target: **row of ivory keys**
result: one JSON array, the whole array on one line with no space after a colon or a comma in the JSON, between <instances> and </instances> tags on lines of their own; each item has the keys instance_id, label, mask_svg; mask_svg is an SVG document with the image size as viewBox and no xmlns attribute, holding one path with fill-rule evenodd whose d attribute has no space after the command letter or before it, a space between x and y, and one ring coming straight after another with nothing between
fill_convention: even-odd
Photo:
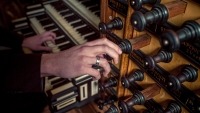
<instances>
[{"instance_id":1,"label":"row of ivory keys","mask_svg":"<svg viewBox=\"0 0 200 113\"><path fill-rule=\"evenodd\" d=\"M92 38L98 37L98 33L96 32L86 23L72 11L65 5L60 5L61 3L59 2L64 2L69 4L68 2L72 1L75 2L74 0L71 0L67 1L59 1L48 3L47 2L44 6L46 12L54 21L58 23L57 25L64 31L75 44L82 44L88 41L93 40ZM38 34L40 34L44 32L50 27L55 26L55 23L42 23L42 21L47 21L48 17L43 16L45 17L43 18L31 17L30 19L31 25ZM56 45L49 41L47 41L46 44L46 46L52 47L53 52L58 52L60 51L59 46L61 46L69 43L69 41L66 41L60 44ZM96 25L93 27L97 28L97 23L100 21L99 18L95 15L92 16L98 18L99 19L95 20ZM89 12L91 13L87 15L93 14L92 13L90 10L85 10L87 9L86 6L84 11L83 9L81 10L86 12L84 13L90 13ZM58 35L56 39L60 39L62 37ZM56 29L49 29L50 31L54 31ZM76 4L81 2L76 1L78 2L73 4ZM82 6L84 5L79 4ZM90 17L92 17L91 16L87 16ZM46 24L48 25L43 25Z\"/></svg>"}]
</instances>

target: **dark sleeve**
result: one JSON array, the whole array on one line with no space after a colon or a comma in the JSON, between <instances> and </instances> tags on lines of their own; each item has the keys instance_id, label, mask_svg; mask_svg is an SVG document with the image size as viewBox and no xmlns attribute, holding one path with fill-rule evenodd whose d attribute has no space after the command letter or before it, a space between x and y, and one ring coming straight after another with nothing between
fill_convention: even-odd
<instances>
[{"instance_id":1,"label":"dark sleeve","mask_svg":"<svg viewBox=\"0 0 200 113\"><path fill-rule=\"evenodd\" d=\"M20 51L21 53L22 49L21 44L22 44L23 38L13 32L7 30L0 27L0 46L2 46L14 49L14 51Z\"/></svg>"},{"instance_id":2,"label":"dark sleeve","mask_svg":"<svg viewBox=\"0 0 200 113\"><path fill-rule=\"evenodd\" d=\"M0 72L2 77L0 78L1 80L2 85L0 87L3 87L0 89L2 89L6 92L41 92L42 90L42 79L40 76L40 70L41 54L1 54L0 57Z\"/></svg>"}]
</instances>

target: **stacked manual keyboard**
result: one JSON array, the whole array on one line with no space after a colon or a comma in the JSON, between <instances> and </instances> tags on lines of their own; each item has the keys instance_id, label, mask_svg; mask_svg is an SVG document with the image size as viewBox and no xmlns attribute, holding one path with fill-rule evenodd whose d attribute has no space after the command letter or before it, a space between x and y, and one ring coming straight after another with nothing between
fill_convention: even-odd
<instances>
[{"instance_id":1,"label":"stacked manual keyboard","mask_svg":"<svg viewBox=\"0 0 200 113\"><path fill-rule=\"evenodd\" d=\"M22 36L22 38L26 38L35 35L44 33L46 31L51 31L56 34L55 43L48 41L43 44L52 48L52 52L54 53L58 52L63 51L76 45L82 44L89 41L99 38L99 33L97 27L100 20L99 18L100 12L100 8L99 3L92 0L76 0L72 3L68 3L72 1L62 0L48 0L41 3L30 5L26 7L26 15L23 17L12 21L13 25L13 31L18 34ZM61 113L66 112L73 108L81 106L92 101L98 97L98 80L93 80L92 76L85 74L87 75L82 75L76 78L68 79L57 77L53 75L49 77L44 77L44 91L48 99L49 103L50 110L55 113ZM32 53L36 51L31 51L26 48L24 48L25 53ZM79 9L76 9L73 4L78 4ZM80 12L80 7L83 8ZM94 19L89 19L92 17ZM43 50L39 52L44 52Z\"/></svg>"}]
</instances>

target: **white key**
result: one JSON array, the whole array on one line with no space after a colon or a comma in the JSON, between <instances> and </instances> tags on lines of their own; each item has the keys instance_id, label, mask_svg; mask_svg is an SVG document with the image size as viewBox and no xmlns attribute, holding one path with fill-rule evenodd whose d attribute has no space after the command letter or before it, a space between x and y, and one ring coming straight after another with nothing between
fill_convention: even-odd
<instances>
[{"instance_id":1,"label":"white key","mask_svg":"<svg viewBox=\"0 0 200 113\"><path fill-rule=\"evenodd\" d=\"M59 39L64 38L64 35L60 35L62 36L58 36L54 39Z\"/></svg>"},{"instance_id":2,"label":"white key","mask_svg":"<svg viewBox=\"0 0 200 113\"><path fill-rule=\"evenodd\" d=\"M70 22L70 26L71 25L75 23L77 23L81 21L81 19L80 19Z\"/></svg>"},{"instance_id":3,"label":"white key","mask_svg":"<svg viewBox=\"0 0 200 113\"><path fill-rule=\"evenodd\" d=\"M59 13L68 12L69 10L70 9L65 9L58 12Z\"/></svg>"},{"instance_id":4,"label":"white key","mask_svg":"<svg viewBox=\"0 0 200 113\"><path fill-rule=\"evenodd\" d=\"M42 27L45 28L55 25L56 24L53 23L45 25Z\"/></svg>"},{"instance_id":5,"label":"white key","mask_svg":"<svg viewBox=\"0 0 200 113\"><path fill-rule=\"evenodd\" d=\"M88 36L95 34L95 32L90 32L90 33L83 35L81 36L85 38Z\"/></svg>"},{"instance_id":6,"label":"white key","mask_svg":"<svg viewBox=\"0 0 200 113\"><path fill-rule=\"evenodd\" d=\"M70 42L71 41L66 41L64 42L56 45L58 46L58 47L69 44Z\"/></svg>"}]
</instances>

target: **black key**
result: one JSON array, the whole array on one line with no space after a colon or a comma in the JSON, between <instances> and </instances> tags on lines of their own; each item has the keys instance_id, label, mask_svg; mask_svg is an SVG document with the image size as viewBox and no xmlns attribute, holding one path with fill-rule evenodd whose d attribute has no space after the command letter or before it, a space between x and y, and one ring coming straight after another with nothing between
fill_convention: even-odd
<instances>
[{"instance_id":1,"label":"black key","mask_svg":"<svg viewBox=\"0 0 200 113\"><path fill-rule=\"evenodd\" d=\"M58 28L54 25L50 26L43 28L47 31L53 31L51 30Z\"/></svg>"},{"instance_id":2,"label":"black key","mask_svg":"<svg viewBox=\"0 0 200 113\"><path fill-rule=\"evenodd\" d=\"M60 15L63 16L68 15L72 13L71 11L67 11L65 12L61 12Z\"/></svg>"},{"instance_id":3,"label":"black key","mask_svg":"<svg viewBox=\"0 0 200 113\"><path fill-rule=\"evenodd\" d=\"M91 1L85 1L87 2L83 2L81 3L87 7L95 5L95 3Z\"/></svg>"},{"instance_id":4,"label":"black key","mask_svg":"<svg viewBox=\"0 0 200 113\"><path fill-rule=\"evenodd\" d=\"M52 24L52 21L49 19L42 21L39 20L40 24L43 26L47 25Z\"/></svg>"},{"instance_id":5,"label":"black key","mask_svg":"<svg viewBox=\"0 0 200 113\"><path fill-rule=\"evenodd\" d=\"M90 8L88 9L91 10L93 12L101 10L100 9L98 5Z\"/></svg>"},{"instance_id":6,"label":"black key","mask_svg":"<svg viewBox=\"0 0 200 113\"><path fill-rule=\"evenodd\" d=\"M40 15L36 16L36 18L39 20L46 19L50 18L45 14Z\"/></svg>"},{"instance_id":7,"label":"black key","mask_svg":"<svg viewBox=\"0 0 200 113\"><path fill-rule=\"evenodd\" d=\"M92 32L94 31L88 26L83 27L76 30L80 33L82 34L80 35L84 35Z\"/></svg>"},{"instance_id":8,"label":"black key","mask_svg":"<svg viewBox=\"0 0 200 113\"><path fill-rule=\"evenodd\" d=\"M95 34L90 35L84 38L87 39L89 41L91 41L99 38L100 37L99 33L95 33Z\"/></svg>"},{"instance_id":9,"label":"black key","mask_svg":"<svg viewBox=\"0 0 200 113\"><path fill-rule=\"evenodd\" d=\"M96 12L95 15L98 15L96 16L100 17L100 11Z\"/></svg>"},{"instance_id":10,"label":"black key","mask_svg":"<svg viewBox=\"0 0 200 113\"><path fill-rule=\"evenodd\" d=\"M71 16L65 17L65 21L66 20L70 23L71 22L79 19L79 17L75 15L73 15Z\"/></svg>"},{"instance_id":11,"label":"black key","mask_svg":"<svg viewBox=\"0 0 200 113\"><path fill-rule=\"evenodd\" d=\"M58 30L57 30L53 32L57 35L55 36L60 36L64 33L62 33Z\"/></svg>"}]
</instances>

